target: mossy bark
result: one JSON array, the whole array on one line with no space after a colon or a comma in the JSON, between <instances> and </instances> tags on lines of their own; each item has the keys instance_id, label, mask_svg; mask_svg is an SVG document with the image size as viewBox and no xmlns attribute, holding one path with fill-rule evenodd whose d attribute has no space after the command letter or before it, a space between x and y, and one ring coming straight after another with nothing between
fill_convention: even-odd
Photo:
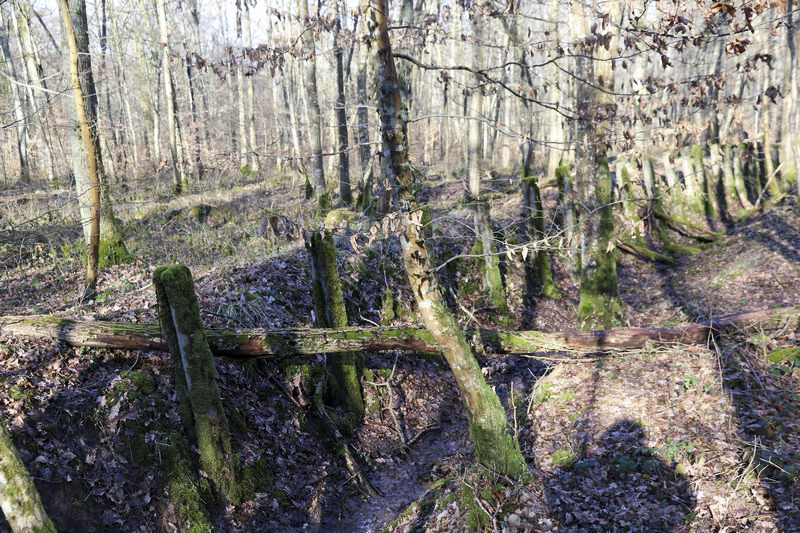
<instances>
[{"instance_id":1,"label":"mossy bark","mask_svg":"<svg viewBox=\"0 0 800 533\"><path fill-rule=\"evenodd\" d=\"M40 496L29 474L12 441L9 433L0 420L0 508L12 530L16 533L55 533L56 529L52 521L48 518L42 505Z\"/></svg>"},{"instance_id":2,"label":"mossy bark","mask_svg":"<svg viewBox=\"0 0 800 533\"><path fill-rule=\"evenodd\" d=\"M536 250L532 255L532 265L526 261L526 277L528 281L529 288L547 298L560 299L561 293L553 278L550 254L548 248L544 222L544 210L536 176L524 176L523 181L523 205L527 228L528 238L536 243ZM561 167L555 170L557 174Z\"/></svg>"},{"instance_id":3,"label":"mossy bark","mask_svg":"<svg viewBox=\"0 0 800 533\"><path fill-rule=\"evenodd\" d=\"M476 235L476 243L480 241L482 280L484 292L490 304L495 310L498 319L501 324L507 324L509 314L503 279L500 267L500 259L497 252L491 220L489 200L482 198L474 198L471 200L473 211L473 218Z\"/></svg>"},{"instance_id":4,"label":"mossy bark","mask_svg":"<svg viewBox=\"0 0 800 533\"><path fill-rule=\"evenodd\" d=\"M157 268L153 276L159 307L159 317L170 348L178 396L184 403L181 408L185 424L194 429L200 465L220 493L232 503L238 503L240 499L236 477L238 458L232 451L230 432L215 377L215 366L201 322L198 303L190 270L182 264Z\"/></svg>"},{"instance_id":5,"label":"mossy bark","mask_svg":"<svg viewBox=\"0 0 800 533\"><path fill-rule=\"evenodd\" d=\"M311 267L313 296L315 302L317 325L321 327L336 328L346 328L348 322L341 284L336 262L336 253L332 235L329 231L315 231L306 237L306 246ZM352 353L345 353L328 360L327 367L329 378L327 382L327 396L336 404L344 406L360 421L364 414L364 403L361 382L362 357Z\"/></svg>"},{"instance_id":6,"label":"mossy bark","mask_svg":"<svg viewBox=\"0 0 800 533\"><path fill-rule=\"evenodd\" d=\"M408 157L408 110L401 98L398 79L390 44L387 17L389 12L387 0L362 0L361 7L366 26L366 41L374 72L376 103L379 112L382 138L389 157L385 158L388 172L399 188L398 196L402 225L401 242L404 264L412 292L427 329L441 349L451 368L461 391L467 411L471 435L479 461L505 474L518 478L529 471L515 439L509 432L505 412L499 398L486 382L469 344L452 313L446 306L436 282L425 240L422 221L425 214L416 205L415 186Z\"/></svg>"}]
</instances>

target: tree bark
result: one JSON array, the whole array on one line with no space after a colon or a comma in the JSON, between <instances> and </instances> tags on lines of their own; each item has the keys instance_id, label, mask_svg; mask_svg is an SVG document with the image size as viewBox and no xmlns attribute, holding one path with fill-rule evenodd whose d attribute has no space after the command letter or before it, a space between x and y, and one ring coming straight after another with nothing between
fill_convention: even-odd
<instances>
[{"instance_id":1,"label":"tree bark","mask_svg":"<svg viewBox=\"0 0 800 533\"><path fill-rule=\"evenodd\" d=\"M312 170L317 202L317 216L323 217L330 208L331 204L326 188L322 152L322 146L321 117L317 85L316 66L316 54L315 45L308 7L308 0L299 0L297 4L299 17L302 29L302 39L305 50L309 56L304 61L304 79L306 88L310 143L312 154Z\"/></svg>"},{"instance_id":2,"label":"tree bark","mask_svg":"<svg viewBox=\"0 0 800 533\"><path fill-rule=\"evenodd\" d=\"M580 298L578 317L581 329L609 328L621 323L622 307L618 293L616 266L616 254L613 248L614 228L612 205L612 182L608 161L607 146L616 108L607 91L614 91L614 75L611 63L611 51L616 51L616 41L619 7L615 1L610 7L612 25L603 31L615 33L608 49L596 42L580 42L577 46L584 54L577 58L577 114L578 142L576 152L577 189L581 207L580 225L582 244L580 259ZM588 10L581 4L581 21L584 35L589 35Z\"/></svg>"},{"instance_id":3,"label":"tree bark","mask_svg":"<svg viewBox=\"0 0 800 533\"><path fill-rule=\"evenodd\" d=\"M87 300L95 296L98 273L100 234L100 183L97 166L100 159L98 137L91 132L84 103L84 92L81 85L81 73L79 69L79 51L72 20L72 12L66 0L60 0L59 4L61 11L65 36L69 50L69 61L74 102L77 117L80 123L82 139L88 163L91 205L90 214L91 218L89 247L87 260L86 285L83 293L82 300ZM85 5L82 0L74 0L73 6L82 5L85 15Z\"/></svg>"},{"instance_id":4,"label":"tree bark","mask_svg":"<svg viewBox=\"0 0 800 533\"><path fill-rule=\"evenodd\" d=\"M41 146L39 147L46 176L51 183L55 183L55 175L51 145L45 131L46 113L48 108L47 99L44 94L39 68L37 64L34 45L30 33L29 16L28 11L30 7L27 3L23 4L15 0L11 12L11 18L16 30L24 57L24 64L27 81L26 88L29 100L35 119L33 123Z\"/></svg>"},{"instance_id":5,"label":"tree bark","mask_svg":"<svg viewBox=\"0 0 800 533\"><path fill-rule=\"evenodd\" d=\"M52 522L47 516L42 504L40 496L24 464L11 439L10 433L0 421L0 509L14 533L56 533L56 528Z\"/></svg>"},{"instance_id":6,"label":"tree bark","mask_svg":"<svg viewBox=\"0 0 800 533\"><path fill-rule=\"evenodd\" d=\"M174 86L171 68L171 62L166 10L166 0L156 0L159 34L159 44L161 48L161 64L167 113L167 122L170 146L171 166L173 178L173 192L177 195L188 193L189 187L188 177L185 172L182 155L182 149L180 145L178 120L175 102Z\"/></svg>"},{"instance_id":7,"label":"tree bark","mask_svg":"<svg viewBox=\"0 0 800 533\"><path fill-rule=\"evenodd\" d=\"M4 64L0 67L10 79L9 88L15 124L16 142L19 171L19 180L24 183L30 182L30 168L28 158L28 131L23 104L23 98L20 93L15 65L11 51L8 30L10 26L5 10L0 10L2 17L2 28L0 28L0 58Z\"/></svg>"},{"instance_id":8,"label":"tree bark","mask_svg":"<svg viewBox=\"0 0 800 533\"><path fill-rule=\"evenodd\" d=\"M515 438L507 430L508 426L504 409L496 393L487 384L466 337L445 302L437 285L422 227L423 211L417 207L413 191L413 178L408 158L407 110L401 98L398 79L388 33L388 0L362 0L361 7L367 27L367 45L372 55L376 101L381 121L381 133L388 151L387 170L398 186L402 228L401 241L404 264L413 293L425 325L450 365L463 396L472 439L478 460L483 464L511 477L521 477L529 471Z\"/></svg>"},{"instance_id":9,"label":"tree bark","mask_svg":"<svg viewBox=\"0 0 800 533\"><path fill-rule=\"evenodd\" d=\"M512 355L551 352L553 357L564 351L595 351L607 349L641 349L649 343L665 343L705 344L710 334L724 334L744 329L800 331L800 306L743 312L717 317L710 321L673 328L624 328L608 330L551 332L487 330L465 330L464 336L476 352ZM238 358L288 358L300 355L338 354L352 352L403 350L410 353L441 353L444 349L424 326L343 328L338 329L306 328L274 330L262 329L205 329L205 335L210 348L216 356ZM145 324L77 321L50 315L0 316L0 335L54 339L70 346L136 350L169 351L159 324Z\"/></svg>"},{"instance_id":10,"label":"tree bark","mask_svg":"<svg viewBox=\"0 0 800 533\"><path fill-rule=\"evenodd\" d=\"M336 66L337 88L337 102L336 106L338 151L339 162L338 167L340 199L345 205L349 205L353 202L349 169L348 136L346 110L343 56L343 49L340 42L341 23L339 9L339 0L334 0L334 16L336 20L334 30L334 51Z\"/></svg>"},{"instance_id":11,"label":"tree bark","mask_svg":"<svg viewBox=\"0 0 800 533\"><path fill-rule=\"evenodd\" d=\"M322 327L335 328L346 328L348 320L336 260L336 254L332 234L326 231L315 231L306 237L306 248L309 258L312 277L312 290L315 303L317 324ZM336 403L345 407L360 421L364 415L364 402L361 387L361 368L364 362L353 353L344 353L328 361L327 368L329 373L328 386L328 396Z\"/></svg>"},{"instance_id":12,"label":"tree bark","mask_svg":"<svg viewBox=\"0 0 800 533\"><path fill-rule=\"evenodd\" d=\"M109 184L103 165L98 128L98 105L97 94L92 68L86 9L84 0L67 0L71 25L77 49L77 63L79 87L83 96L81 111L75 101L67 101L67 113L70 123L69 132L71 155L71 165L75 181L76 193L85 242L90 245L92 238L92 222L93 196L95 192L100 195L99 208L100 225L99 236L98 267L102 268L128 262L132 259L122 239L120 224L114 214L110 197ZM85 118L94 152L89 152L83 132L83 122ZM64 54L66 71L71 71L73 60L69 54ZM98 186L94 187L91 164L93 162ZM66 29L64 28L65 48L70 49Z\"/></svg>"}]
</instances>

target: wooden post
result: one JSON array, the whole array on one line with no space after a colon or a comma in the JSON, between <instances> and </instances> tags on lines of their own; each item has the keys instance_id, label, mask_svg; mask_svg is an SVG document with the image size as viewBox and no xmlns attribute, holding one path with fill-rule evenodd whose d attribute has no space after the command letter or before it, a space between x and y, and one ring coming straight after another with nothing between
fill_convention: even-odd
<instances>
[{"instance_id":1,"label":"wooden post","mask_svg":"<svg viewBox=\"0 0 800 533\"><path fill-rule=\"evenodd\" d=\"M306 247L311 267L313 293L316 311L316 321L318 326L332 328L346 328L348 323L341 285L336 263L336 253L332 236L328 231L315 231L306 236ZM364 414L364 404L360 381L363 358L353 353L345 353L328 361L327 394L334 402L345 407L360 421Z\"/></svg>"},{"instance_id":2,"label":"wooden post","mask_svg":"<svg viewBox=\"0 0 800 533\"><path fill-rule=\"evenodd\" d=\"M207 342L200 317L199 307L190 270L184 264L158 267L153 274L153 282L156 290L160 320L173 362L174 377L181 408L181 415L187 428L193 429L199 454L200 465L218 491L232 503L238 503L240 496L236 482L237 465L232 450L230 432L215 377L215 368L212 354Z\"/></svg>"}]
</instances>

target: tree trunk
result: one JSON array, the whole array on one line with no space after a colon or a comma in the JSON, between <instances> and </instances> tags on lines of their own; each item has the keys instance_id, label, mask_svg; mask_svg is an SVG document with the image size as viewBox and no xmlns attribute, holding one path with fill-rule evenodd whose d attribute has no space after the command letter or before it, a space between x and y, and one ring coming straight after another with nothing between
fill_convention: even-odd
<instances>
[{"instance_id":1,"label":"tree trunk","mask_svg":"<svg viewBox=\"0 0 800 533\"><path fill-rule=\"evenodd\" d=\"M52 521L48 518L42 505L41 498L24 464L11 439L10 433L0 421L0 508L13 532L18 533L56 533L56 529Z\"/></svg>"},{"instance_id":2,"label":"tree trunk","mask_svg":"<svg viewBox=\"0 0 800 533\"><path fill-rule=\"evenodd\" d=\"M255 115L255 98L254 83L255 71L254 71L244 78L247 102L247 130L250 168L258 174L260 167L256 130ZM244 6L243 15L243 26L244 42L242 48L248 50L252 48L252 39L251 26L250 7L249 0L240 0ZM241 59L242 63L247 58L246 53Z\"/></svg>"},{"instance_id":3,"label":"tree trunk","mask_svg":"<svg viewBox=\"0 0 800 533\"><path fill-rule=\"evenodd\" d=\"M621 323L622 307L618 293L616 265L616 254L613 248L614 230L612 207L612 180L608 162L607 147L614 119L615 107L608 93L614 91L614 74L611 63L611 51L616 52L616 34L612 39L608 49L601 45L583 42L578 45L585 55L576 58L577 68L577 112L578 142L576 155L578 194L582 210L580 223L582 243L580 278L580 301L578 311L578 318L581 329L610 328ZM618 22L619 6L615 1L609 8L614 25ZM584 27L584 34L588 35L588 14L581 5L581 21ZM615 31L613 24L606 31ZM592 85L580 80L592 80Z\"/></svg>"},{"instance_id":4,"label":"tree trunk","mask_svg":"<svg viewBox=\"0 0 800 533\"><path fill-rule=\"evenodd\" d=\"M404 263L412 291L426 327L441 349L455 376L465 403L471 436L478 460L485 465L507 475L521 478L528 470L515 438L507 432L508 426L504 409L497 395L487 384L465 336L452 313L447 307L437 285L422 229L423 212L417 208L413 192L413 179L408 159L407 111L400 95L399 84L389 39L387 19L388 11L388 0L362 0L361 7L367 27L367 42L373 61L376 101L381 121L382 136L389 150L387 169L399 186L399 198L402 211L402 228L401 241Z\"/></svg>"},{"instance_id":5,"label":"tree trunk","mask_svg":"<svg viewBox=\"0 0 800 533\"><path fill-rule=\"evenodd\" d=\"M553 332L485 330L466 330L464 336L476 352L513 355L546 352L549 357L558 357L550 352L567 351L594 351L608 349L636 349L645 347L648 342L665 343L707 343L709 335L749 329L800 331L800 307L788 307L760 311L744 312L718 317L711 321L673 328L625 328L610 330ZM315 356L323 353L335 357L342 353L402 350L411 353L442 353L444 348L438 344L432 333L424 326L332 329L310 328L275 330L258 329L224 330L207 329L205 333L209 347L216 356L239 358L268 358L285 359L301 355ZM141 324L76 321L54 316L0 316L0 334L52 339L70 346L138 350L169 351L159 324Z\"/></svg>"},{"instance_id":6,"label":"tree trunk","mask_svg":"<svg viewBox=\"0 0 800 533\"><path fill-rule=\"evenodd\" d=\"M322 152L321 119L316 72L316 53L313 32L310 27L311 23L308 7L308 0L299 0L297 4L299 17L302 27L302 39L304 48L309 57L303 61L306 92L310 141L312 156L313 179L317 201L317 216L322 217L332 207L326 188Z\"/></svg>"},{"instance_id":7,"label":"tree trunk","mask_svg":"<svg viewBox=\"0 0 800 533\"><path fill-rule=\"evenodd\" d=\"M10 48L8 31L9 23L5 10L0 10L2 17L2 28L0 28L0 58L3 64L0 68L1 72L10 78L9 87L13 109L13 114L15 122L16 144L19 169L19 180L24 183L30 182L30 168L28 158L28 131L23 104L23 100L18 85L19 81Z\"/></svg>"},{"instance_id":8,"label":"tree trunk","mask_svg":"<svg viewBox=\"0 0 800 533\"><path fill-rule=\"evenodd\" d=\"M32 110L35 115L34 127L41 144L40 148L43 161L43 165L47 179L52 183L56 182L55 176L54 163L51 146L45 131L45 125L47 121L46 114L48 107L47 100L44 94L42 83L36 59L35 50L30 33L28 9L31 7L26 3L20 3L19 0L15 0L11 12L12 20L17 32L24 57L24 64L28 82L26 85L28 96Z\"/></svg>"},{"instance_id":9,"label":"tree trunk","mask_svg":"<svg viewBox=\"0 0 800 533\"><path fill-rule=\"evenodd\" d=\"M76 114L80 124L81 134L88 164L88 171L91 203L90 212L90 233L86 277L86 285L82 297L84 301L94 297L96 290L98 271L100 236L100 183L97 166L100 160L99 145L96 133L92 134L85 107L84 91L81 82L81 71L79 67L79 55L82 50L88 59L88 46L84 50L79 49L73 24L72 17L77 14L79 20L81 12L84 16L82 22L85 22L85 7L84 0L73 0L72 6L67 5L68 0L60 0L60 5L65 38L69 51L69 62ZM87 76L85 69L82 76ZM88 45L88 39L83 41Z\"/></svg>"},{"instance_id":10,"label":"tree trunk","mask_svg":"<svg viewBox=\"0 0 800 533\"><path fill-rule=\"evenodd\" d=\"M167 110L167 122L170 147L171 165L173 180L173 192L177 195L188 193L189 187L188 177L185 172L180 144L178 119L175 102L174 85L172 76L168 27L167 28L166 0L156 0L159 34L159 42L161 49L161 67L163 76L164 92Z\"/></svg>"},{"instance_id":11,"label":"tree trunk","mask_svg":"<svg viewBox=\"0 0 800 533\"><path fill-rule=\"evenodd\" d=\"M339 9L339 0L334 0L334 17L336 18L334 32L334 52L336 64L337 88L337 104L336 112L337 122L338 158L339 192L341 201L346 205L350 205L353 201L350 181L348 147L348 136L346 110L343 56L343 49L340 42L341 23Z\"/></svg>"},{"instance_id":12,"label":"tree trunk","mask_svg":"<svg viewBox=\"0 0 800 533\"><path fill-rule=\"evenodd\" d=\"M76 193L85 242L91 246L93 232L92 225L95 193L99 195L99 247L98 267L102 269L114 265L128 262L132 259L122 239L120 224L114 214L110 196L108 179L105 174L102 161L97 122L97 92L92 73L88 25L84 0L67 0L73 34L77 48L77 58L73 59L69 54L64 54L66 70L71 72L73 67L72 62L77 60L77 67L79 87L82 95L81 109L74 100L67 102L67 115L70 122L69 132L71 152L71 164L75 181ZM89 152L83 130L83 120L86 121L93 151ZM64 27L64 48L70 49L68 35ZM97 176L92 176L92 163ZM93 185L96 177L97 186Z\"/></svg>"}]
</instances>

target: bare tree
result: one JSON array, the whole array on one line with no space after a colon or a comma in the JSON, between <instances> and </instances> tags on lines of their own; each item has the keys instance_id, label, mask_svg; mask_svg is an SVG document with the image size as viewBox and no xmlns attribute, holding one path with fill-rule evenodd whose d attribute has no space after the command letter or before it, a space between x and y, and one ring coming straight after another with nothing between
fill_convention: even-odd
<instances>
[{"instance_id":1,"label":"bare tree","mask_svg":"<svg viewBox=\"0 0 800 533\"><path fill-rule=\"evenodd\" d=\"M527 473L527 468L515 438L508 433L505 412L496 394L487 384L463 332L445 302L438 287L423 231L424 212L417 207L413 189L413 177L408 159L407 110L401 97L396 69L389 39L387 19L388 0L362 0L361 7L367 30L367 44L373 64L374 93L380 117L382 137L388 149L387 168L398 185L402 224L401 244L405 269L424 324L442 350L455 376L464 399L471 435L478 459L484 464L505 474L517 477Z\"/></svg>"}]
</instances>

